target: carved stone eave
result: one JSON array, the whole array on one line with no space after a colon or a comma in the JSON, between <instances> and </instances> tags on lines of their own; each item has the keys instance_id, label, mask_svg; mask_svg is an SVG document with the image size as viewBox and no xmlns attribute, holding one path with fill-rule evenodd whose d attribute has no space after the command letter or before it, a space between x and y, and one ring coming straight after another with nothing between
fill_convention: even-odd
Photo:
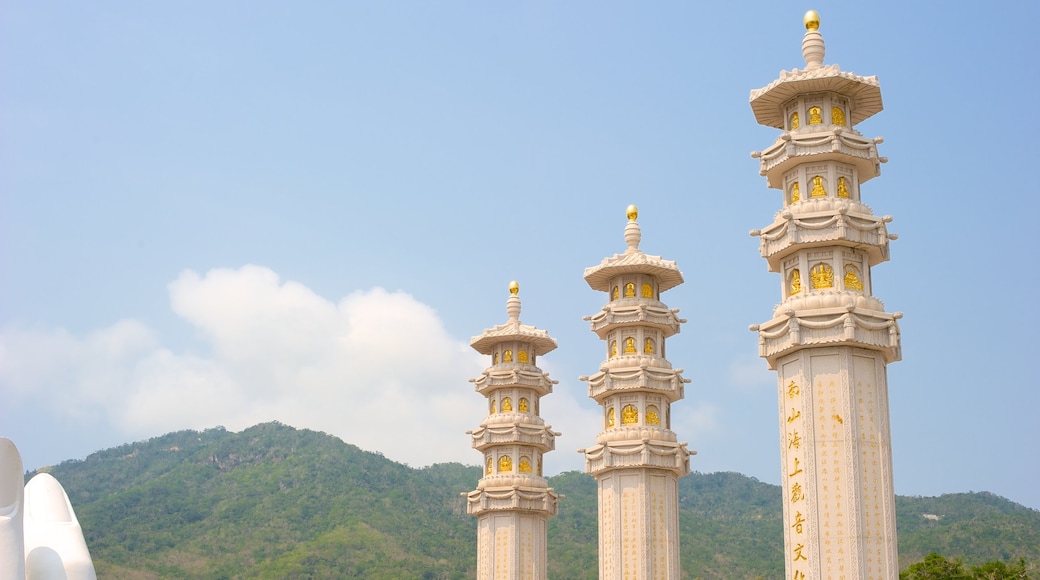
<instances>
[{"instance_id":1,"label":"carved stone eave","mask_svg":"<svg viewBox=\"0 0 1040 580\"><path fill-rule=\"evenodd\" d=\"M758 154L760 161L760 175L766 176L768 187L779 189L783 187L783 174L798 165L810 161L815 162L832 160L856 166L861 184L880 174L880 165L886 160L878 156L877 147L878 139L867 139L854 130L838 126L824 132L802 133L785 132L770 147Z\"/></svg>"},{"instance_id":2,"label":"carved stone eave","mask_svg":"<svg viewBox=\"0 0 1040 580\"><path fill-rule=\"evenodd\" d=\"M796 311L790 311L763 324L751 326L751 330L759 333L759 355L767 360L770 368L775 370L777 360L781 357L810 346L852 346L882 352L886 364L901 360L900 332L897 321L903 314L863 309L852 306Z\"/></svg>"},{"instance_id":3,"label":"carved stone eave","mask_svg":"<svg viewBox=\"0 0 1040 580\"><path fill-rule=\"evenodd\" d=\"M551 427L546 425L526 424L517 422L509 424L498 424L488 422L470 433L473 448L482 452L492 446L514 444L532 446L544 453L555 450L555 439L560 433L552 431Z\"/></svg>"},{"instance_id":4,"label":"carved stone eave","mask_svg":"<svg viewBox=\"0 0 1040 580\"><path fill-rule=\"evenodd\" d=\"M558 496L551 488L514 485L510 487L481 487L466 494L467 500L467 514L478 515L490 511L510 511L541 512L547 517L557 514Z\"/></svg>"},{"instance_id":5,"label":"carved stone eave","mask_svg":"<svg viewBox=\"0 0 1040 580\"><path fill-rule=\"evenodd\" d=\"M856 290L814 289L804 289L799 294L789 297L773 308L773 318L780 318L794 311L804 312L824 309L835 308L846 311L852 306L860 311L885 311L884 302L874 296Z\"/></svg>"},{"instance_id":6,"label":"carved stone eave","mask_svg":"<svg viewBox=\"0 0 1040 580\"><path fill-rule=\"evenodd\" d=\"M587 472L595 476L609 470L634 468L649 469L659 469L672 472L681 478L690 472L689 457L696 453L687 450L685 442L668 442L645 439L641 440L613 441L580 450L585 456Z\"/></svg>"},{"instance_id":7,"label":"carved stone eave","mask_svg":"<svg viewBox=\"0 0 1040 580\"><path fill-rule=\"evenodd\" d=\"M608 444L613 442L651 441L674 443L678 441L676 434L666 427L659 425L634 424L636 425L617 425L609 427L597 435L596 444Z\"/></svg>"},{"instance_id":8,"label":"carved stone eave","mask_svg":"<svg viewBox=\"0 0 1040 580\"><path fill-rule=\"evenodd\" d=\"M601 404L606 397L617 392L648 391L664 396L672 403L684 398L684 385L691 380L681 377L682 369L676 369L646 366L638 367L604 368L593 376L579 378L588 382L588 396Z\"/></svg>"},{"instance_id":9,"label":"carved stone eave","mask_svg":"<svg viewBox=\"0 0 1040 580\"><path fill-rule=\"evenodd\" d=\"M655 301L648 303L635 302L648 299L632 298L628 299L620 299L603 308L601 312L586 318L590 321L592 331L596 333L600 339L606 339L608 333L617 325L637 325L653 327L663 333L664 338L669 337L680 332L680 325L686 321L677 316L678 309L669 309L662 303Z\"/></svg>"},{"instance_id":10,"label":"carved stone eave","mask_svg":"<svg viewBox=\"0 0 1040 580\"><path fill-rule=\"evenodd\" d=\"M804 94L820 92L832 92L851 99L851 110L850 123L855 125L881 111L883 107L880 87L876 76L865 77L843 71L835 63L804 70L781 71L780 77L765 87L751 91L749 101L758 123L780 129L785 127L784 108L785 104L792 99Z\"/></svg>"},{"instance_id":11,"label":"carved stone eave","mask_svg":"<svg viewBox=\"0 0 1040 580\"><path fill-rule=\"evenodd\" d=\"M475 391L486 396L493 390L501 388L515 387L532 389L540 396L544 396L552 392L554 384L559 384L556 380L550 379L548 373L541 372L536 366L522 363L504 363L485 370L481 376L470 380L475 386Z\"/></svg>"},{"instance_id":12,"label":"carved stone eave","mask_svg":"<svg viewBox=\"0 0 1040 580\"><path fill-rule=\"evenodd\" d=\"M648 255L638 250L631 250L623 254L616 254L612 257L604 259L599 265L587 268L584 272L584 278L591 288L598 291L610 291L610 281L617 276L630 273L651 275L656 277L658 282L658 291L663 292L683 283L683 277L674 261L665 260L658 256Z\"/></svg>"},{"instance_id":13,"label":"carved stone eave","mask_svg":"<svg viewBox=\"0 0 1040 580\"><path fill-rule=\"evenodd\" d=\"M813 247L840 246L858 249L867 254L870 267L890 259L889 241L892 237L888 234L886 223L892 220L890 216L880 217L869 214L849 211L848 205L817 212L782 211L772 224L762 229L751 233L760 237L760 254L767 259L770 271L779 273L783 259L797 251Z\"/></svg>"},{"instance_id":14,"label":"carved stone eave","mask_svg":"<svg viewBox=\"0 0 1040 580\"><path fill-rule=\"evenodd\" d=\"M547 331L538 329L535 327L523 324L517 320L498 325L471 339L471 346L481 354L490 355L495 346L503 342L516 341L531 344L534 356L540 356L557 348L557 341L548 335Z\"/></svg>"}]
</instances>

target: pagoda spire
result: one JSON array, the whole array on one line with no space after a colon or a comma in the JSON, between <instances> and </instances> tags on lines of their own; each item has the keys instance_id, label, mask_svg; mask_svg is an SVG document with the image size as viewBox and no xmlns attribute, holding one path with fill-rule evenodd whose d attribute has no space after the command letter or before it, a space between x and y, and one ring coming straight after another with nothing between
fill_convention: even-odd
<instances>
[{"instance_id":1,"label":"pagoda spire","mask_svg":"<svg viewBox=\"0 0 1040 580\"><path fill-rule=\"evenodd\" d=\"M540 398L552 392L555 381L535 365L538 357L557 348L557 343L547 332L520 322L521 305L518 282L510 282L506 309L509 321L485 331L471 340L471 346L480 353L491 357L491 363L478 378L472 379L476 392L487 398L488 414L477 429L466 432L471 436L473 448L483 453L484 474L475 490L467 494L467 512L478 517L478 580L515 579L545 580L547 572L547 519L556 514L558 497L548 485L542 470L543 455L554 449L556 433L540 417Z\"/></svg>"},{"instance_id":2,"label":"pagoda spire","mask_svg":"<svg viewBox=\"0 0 1040 580\"><path fill-rule=\"evenodd\" d=\"M628 220L623 234L628 249L585 270L584 277L592 289L607 293L607 303L598 314L585 317L594 333L605 342L606 358L595 375L580 378L588 384L588 395L602 407L603 427L594 446L580 450L586 457L586 471L596 478L598 486L599 516L599 576L600 580L679 578L678 478L688 474L690 452L671 429L671 405L684 397L685 380L666 358L666 339L678 333L684 320L660 301L661 293L684 282L676 263L640 251L641 234L636 205L626 210Z\"/></svg>"},{"instance_id":3,"label":"pagoda spire","mask_svg":"<svg viewBox=\"0 0 1040 580\"><path fill-rule=\"evenodd\" d=\"M802 48L806 69L781 72L779 80L750 93L750 104L758 123L783 131L767 150L753 153L770 188L782 191L782 207L769 226L750 233L760 239L760 252L770 271L781 274L781 300L769 321L750 327L759 335L759 354L777 371L782 478L786 579L791 580L898 578L898 564L888 402L887 364L901 359L899 313L888 313L873 293L872 267L889 259L889 216L878 217L862 202L861 185L880 175L879 138L864 138L853 126L883 110L878 78L858 76L823 63L825 48L817 12L807 12Z\"/></svg>"}]
</instances>

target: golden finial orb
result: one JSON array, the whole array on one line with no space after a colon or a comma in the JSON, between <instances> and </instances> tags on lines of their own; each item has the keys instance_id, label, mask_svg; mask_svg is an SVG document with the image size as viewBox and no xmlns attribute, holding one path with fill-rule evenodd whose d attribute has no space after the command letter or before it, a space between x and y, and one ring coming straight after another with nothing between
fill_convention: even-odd
<instances>
[{"instance_id":1,"label":"golden finial orb","mask_svg":"<svg viewBox=\"0 0 1040 580\"><path fill-rule=\"evenodd\" d=\"M520 287L518 282L514 280L509 283L509 291L511 295L517 295Z\"/></svg>"},{"instance_id":2,"label":"golden finial orb","mask_svg":"<svg viewBox=\"0 0 1040 580\"><path fill-rule=\"evenodd\" d=\"M810 10L805 13L803 20L807 30L815 30L819 29L820 23L820 18L818 12L814 10Z\"/></svg>"},{"instance_id":3,"label":"golden finial orb","mask_svg":"<svg viewBox=\"0 0 1040 580\"><path fill-rule=\"evenodd\" d=\"M627 218L631 221L635 221L638 217L638 209L636 205L632 204L626 208L626 212Z\"/></svg>"}]
</instances>

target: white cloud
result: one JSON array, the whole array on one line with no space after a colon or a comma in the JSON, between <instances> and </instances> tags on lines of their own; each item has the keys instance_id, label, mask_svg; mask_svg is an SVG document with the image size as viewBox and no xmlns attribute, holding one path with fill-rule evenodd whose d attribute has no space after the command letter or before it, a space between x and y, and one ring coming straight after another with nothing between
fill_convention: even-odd
<instances>
[{"instance_id":1,"label":"white cloud","mask_svg":"<svg viewBox=\"0 0 1040 580\"><path fill-rule=\"evenodd\" d=\"M467 380L481 372L483 361L468 345L448 335L435 312L406 293L374 289L352 293L335 304L298 283L282 280L271 270L253 265L235 269L215 269L203 276L187 270L168 286L173 311L192 325L209 348L205 355L179 354L162 347L153 332L137 321L122 321L81 338L62 330L5 330L0 338L0 394L71 419L86 413L113 425L129 438L151 436L172 430L222 425L234 430L271 420L332 433L351 443L417 466L439 461L479 462L463 431L477 426L485 405Z\"/></svg>"},{"instance_id":2,"label":"white cloud","mask_svg":"<svg viewBox=\"0 0 1040 580\"><path fill-rule=\"evenodd\" d=\"M118 394L119 384L127 384L135 361L156 347L157 339L153 332L137 321L123 320L79 339L63 329L5 329L0 337L0 396L10 404L32 397L46 397L50 408L58 417L80 417L97 412Z\"/></svg>"}]
</instances>

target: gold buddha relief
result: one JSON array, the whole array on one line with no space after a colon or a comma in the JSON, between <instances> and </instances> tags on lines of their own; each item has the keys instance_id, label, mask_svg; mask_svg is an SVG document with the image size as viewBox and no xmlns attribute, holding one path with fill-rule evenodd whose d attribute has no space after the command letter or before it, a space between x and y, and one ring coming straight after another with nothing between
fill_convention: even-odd
<instances>
[{"instance_id":1,"label":"gold buddha relief","mask_svg":"<svg viewBox=\"0 0 1040 580\"><path fill-rule=\"evenodd\" d=\"M850 290L863 291L863 283L859 278L855 266L848 264L845 267L844 285L845 289Z\"/></svg>"},{"instance_id":2,"label":"gold buddha relief","mask_svg":"<svg viewBox=\"0 0 1040 580\"><path fill-rule=\"evenodd\" d=\"M630 425L638 423L639 419L639 413L634 405L628 404L623 407L622 412L622 425Z\"/></svg>"},{"instance_id":3,"label":"gold buddha relief","mask_svg":"<svg viewBox=\"0 0 1040 580\"><path fill-rule=\"evenodd\" d=\"M800 272L797 268L792 271L791 279L790 292L791 297L801 292L801 283Z\"/></svg>"},{"instance_id":4,"label":"gold buddha relief","mask_svg":"<svg viewBox=\"0 0 1040 580\"><path fill-rule=\"evenodd\" d=\"M839 107L833 107L831 111L831 121L833 125L845 126L845 116L843 110Z\"/></svg>"},{"instance_id":5,"label":"gold buddha relief","mask_svg":"<svg viewBox=\"0 0 1040 580\"><path fill-rule=\"evenodd\" d=\"M826 192L823 185L823 180L822 176L817 175L812 178L813 186L810 195L811 199L812 198L826 197Z\"/></svg>"},{"instance_id":6,"label":"gold buddha relief","mask_svg":"<svg viewBox=\"0 0 1040 580\"><path fill-rule=\"evenodd\" d=\"M833 269L827 264L820 263L812 269L811 276L812 288L817 289L829 288L833 287Z\"/></svg>"},{"instance_id":7,"label":"gold buddha relief","mask_svg":"<svg viewBox=\"0 0 1040 580\"><path fill-rule=\"evenodd\" d=\"M659 412L658 408L654 405L648 405L646 412L646 423L649 425L659 425L661 424Z\"/></svg>"},{"instance_id":8,"label":"gold buddha relief","mask_svg":"<svg viewBox=\"0 0 1040 580\"><path fill-rule=\"evenodd\" d=\"M812 106L809 110L809 125L823 124L821 113L821 108L817 106Z\"/></svg>"}]
</instances>

